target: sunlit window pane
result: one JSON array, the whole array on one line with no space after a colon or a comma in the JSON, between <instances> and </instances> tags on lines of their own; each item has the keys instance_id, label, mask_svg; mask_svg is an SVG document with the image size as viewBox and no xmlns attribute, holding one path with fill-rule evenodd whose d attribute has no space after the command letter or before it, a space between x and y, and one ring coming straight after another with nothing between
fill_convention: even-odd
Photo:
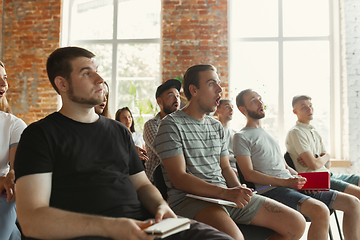
<instances>
[{"instance_id":1,"label":"sunlit window pane","mask_svg":"<svg viewBox=\"0 0 360 240\"><path fill-rule=\"evenodd\" d=\"M160 73L160 44L122 44L118 46L118 77L159 77Z\"/></svg>"},{"instance_id":2,"label":"sunlit window pane","mask_svg":"<svg viewBox=\"0 0 360 240\"><path fill-rule=\"evenodd\" d=\"M126 106L130 108L132 112L133 116L135 120L135 126L136 130L141 132L145 122L154 116L154 110L157 105L155 98L156 87L160 84L160 79L148 78L122 78L117 81L118 90L117 88L118 97L116 102L119 109Z\"/></svg>"},{"instance_id":3,"label":"sunlit window pane","mask_svg":"<svg viewBox=\"0 0 360 240\"><path fill-rule=\"evenodd\" d=\"M278 37L278 0L236 0L231 2L231 8L236 10L231 11L231 23L233 26L233 30L235 30L231 32L231 38L248 37Z\"/></svg>"},{"instance_id":4,"label":"sunlit window pane","mask_svg":"<svg viewBox=\"0 0 360 240\"><path fill-rule=\"evenodd\" d=\"M328 0L283 0L283 33L285 37L313 36L329 36L329 7Z\"/></svg>"},{"instance_id":5,"label":"sunlit window pane","mask_svg":"<svg viewBox=\"0 0 360 240\"><path fill-rule=\"evenodd\" d=\"M145 38L160 38L160 19L161 1L157 0L134 0L132 1L119 1L118 8L118 39L127 39L136 38L140 39Z\"/></svg>"},{"instance_id":6,"label":"sunlit window pane","mask_svg":"<svg viewBox=\"0 0 360 240\"><path fill-rule=\"evenodd\" d=\"M320 133L324 140L326 146L329 146L330 112L330 86L329 65L330 61L329 56L329 43L326 41L305 41L301 42L284 42L284 102L285 124L285 129L290 129L295 123L296 117L292 112L292 105L291 107L292 98L296 95L308 95L311 97L314 104L314 119L312 123Z\"/></svg>"},{"instance_id":7,"label":"sunlit window pane","mask_svg":"<svg viewBox=\"0 0 360 240\"><path fill-rule=\"evenodd\" d=\"M95 60L98 66L98 72L102 77L108 81L111 79L112 74L112 67L111 69L112 63L112 46L109 44L84 44L79 46L87 49L95 54Z\"/></svg>"},{"instance_id":8,"label":"sunlit window pane","mask_svg":"<svg viewBox=\"0 0 360 240\"><path fill-rule=\"evenodd\" d=\"M265 103L267 111L266 112L267 116L263 124L273 135L277 136L278 120L277 122L278 106L278 46L277 42L239 42L233 44L231 53L232 69L232 76L230 88L231 90L231 95L235 97L241 91L245 89L250 88L258 92L262 96ZM233 128L238 130L245 126L245 119L237 109L234 113L234 119L240 119L242 120L231 123Z\"/></svg>"},{"instance_id":9,"label":"sunlit window pane","mask_svg":"<svg viewBox=\"0 0 360 240\"><path fill-rule=\"evenodd\" d=\"M113 35L113 0L74 0L71 16L71 32L70 36L72 40L97 39L111 39Z\"/></svg>"}]
</instances>

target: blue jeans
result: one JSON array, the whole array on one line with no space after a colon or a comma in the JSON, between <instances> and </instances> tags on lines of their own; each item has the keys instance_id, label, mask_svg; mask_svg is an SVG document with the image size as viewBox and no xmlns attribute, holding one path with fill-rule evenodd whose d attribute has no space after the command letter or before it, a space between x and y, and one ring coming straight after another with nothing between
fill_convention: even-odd
<instances>
[{"instance_id":1,"label":"blue jeans","mask_svg":"<svg viewBox=\"0 0 360 240\"><path fill-rule=\"evenodd\" d=\"M3 240L20 240L21 236L20 232L15 223L17 218L16 213L16 207L15 202L7 202L5 197L2 194L0 197L0 239Z\"/></svg>"},{"instance_id":2,"label":"blue jeans","mask_svg":"<svg viewBox=\"0 0 360 240\"><path fill-rule=\"evenodd\" d=\"M322 202L327 205L329 209L332 209L335 200L337 195L337 191L332 190L328 191L321 191L318 193L314 193L306 194L290 188L282 187L277 187L273 189L262 194L264 196L271 198L284 204L300 212L301 205L302 205L304 201L311 197L321 201Z\"/></svg>"}]
</instances>

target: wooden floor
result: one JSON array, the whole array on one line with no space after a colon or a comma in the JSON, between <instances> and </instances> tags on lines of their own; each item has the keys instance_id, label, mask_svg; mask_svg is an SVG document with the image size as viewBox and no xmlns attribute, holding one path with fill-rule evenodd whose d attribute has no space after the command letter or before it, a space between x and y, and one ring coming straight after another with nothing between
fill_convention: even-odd
<instances>
[{"instance_id":1,"label":"wooden floor","mask_svg":"<svg viewBox=\"0 0 360 240\"><path fill-rule=\"evenodd\" d=\"M334 240L340 240L340 239L336 222L334 215L332 214L330 218L330 222L332 231L333 237ZM341 228L342 228L342 224L343 214L341 211L337 211L337 214ZM306 223L306 229L304 234L300 240L306 240L307 238L307 233L310 223ZM329 237L328 239L330 239Z\"/></svg>"}]
</instances>

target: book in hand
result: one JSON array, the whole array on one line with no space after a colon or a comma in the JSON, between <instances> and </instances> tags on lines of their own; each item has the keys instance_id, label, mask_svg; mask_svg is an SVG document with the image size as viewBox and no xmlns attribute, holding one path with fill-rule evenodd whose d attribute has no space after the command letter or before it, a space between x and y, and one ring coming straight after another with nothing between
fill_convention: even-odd
<instances>
[{"instance_id":1,"label":"book in hand","mask_svg":"<svg viewBox=\"0 0 360 240\"><path fill-rule=\"evenodd\" d=\"M307 180L303 187L302 186L301 190L311 190L324 191L328 191L330 188L330 174L327 172L308 172L304 173L298 173L298 175L302 175L301 176L306 178Z\"/></svg>"},{"instance_id":2,"label":"book in hand","mask_svg":"<svg viewBox=\"0 0 360 240\"><path fill-rule=\"evenodd\" d=\"M158 223L154 223L154 224L144 229L143 230L149 235L151 235L156 238L164 238L166 237L190 228L190 219L186 218L167 218Z\"/></svg>"},{"instance_id":3,"label":"book in hand","mask_svg":"<svg viewBox=\"0 0 360 240\"><path fill-rule=\"evenodd\" d=\"M204 197L191 194L186 194L185 196L193 198L200 200L207 201L209 202L218 204L233 207L238 208L237 204L234 202L229 201L220 199ZM274 188L276 188L270 185L269 185L253 190L254 195L255 194L261 194Z\"/></svg>"}]
</instances>

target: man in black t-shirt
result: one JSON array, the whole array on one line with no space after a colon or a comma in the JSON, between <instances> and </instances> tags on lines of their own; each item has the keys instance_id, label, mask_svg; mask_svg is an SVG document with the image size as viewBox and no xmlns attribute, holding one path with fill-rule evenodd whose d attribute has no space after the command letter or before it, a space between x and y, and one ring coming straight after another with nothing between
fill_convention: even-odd
<instances>
[{"instance_id":1,"label":"man in black t-shirt","mask_svg":"<svg viewBox=\"0 0 360 240\"><path fill-rule=\"evenodd\" d=\"M104 238L119 239L153 239L141 230L150 224L146 219L153 218L158 222L165 218L176 218L176 216L161 196L158 190L151 184L146 176L129 131L120 123L96 114L93 108L104 100L104 81L97 72L97 67L93 60L94 54L84 49L76 47L66 47L55 50L47 59L47 70L50 82L61 97L63 105L60 110L29 126L24 132L19 143L15 163L17 190L17 208L20 225L25 236L40 239ZM192 222L190 229L171 236L166 239L232 239L228 236L204 224Z\"/></svg>"}]
</instances>

